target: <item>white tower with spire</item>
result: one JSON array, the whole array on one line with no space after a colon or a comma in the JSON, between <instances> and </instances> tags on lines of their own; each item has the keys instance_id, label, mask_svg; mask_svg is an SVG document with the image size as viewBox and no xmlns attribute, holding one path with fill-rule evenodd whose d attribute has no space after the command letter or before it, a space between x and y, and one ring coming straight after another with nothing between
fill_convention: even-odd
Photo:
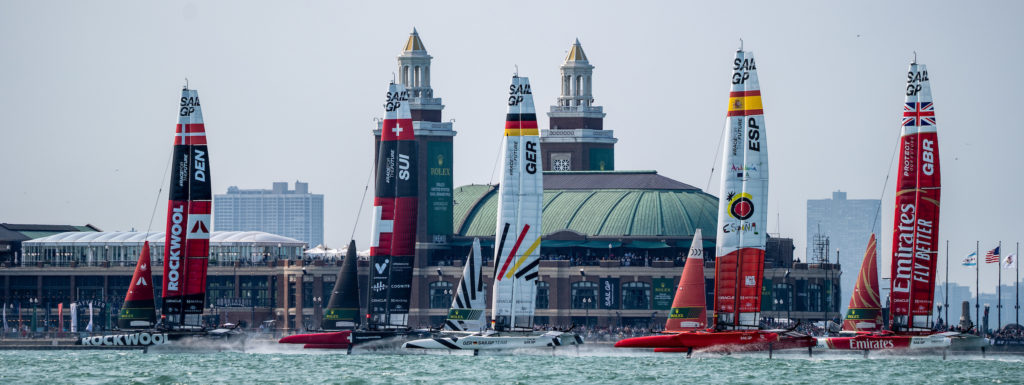
<instances>
[{"instance_id":1,"label":"white tower with spire","mask_svg":"<svg viewBox=\"0 0 1024 385\"><path fill-rule=\"evenodd\" d=\"M545 150L544 171L614 170L614 145L617 141L612 130L603 130L604 107L594 105L593 88L593 68L577 38L560 68L561 73L560 92L556 105L552 105L548 114L550 129L541 131L541 142Z\"/></svg>"}]
</instances>

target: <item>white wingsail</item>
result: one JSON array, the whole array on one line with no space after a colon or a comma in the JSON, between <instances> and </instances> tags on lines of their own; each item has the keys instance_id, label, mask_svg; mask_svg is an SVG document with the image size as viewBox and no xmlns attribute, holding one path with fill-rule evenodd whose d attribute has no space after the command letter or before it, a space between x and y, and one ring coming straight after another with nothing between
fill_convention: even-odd
<instances>
[{"instance_id":1,"label":"white wingsail","mask_svg":"<svg viewBox=\"0 0 1024 385\"><path fill-rule=\"evenodd\" d=\"M480 331L486 328L485 311L486 306L485 302L486 296L482 279L482 258L480 242L478 238L474 240L470 254L467 259L464 269L463 274L444 325L444 330L453 331Z\"/></svg>"},{"instance_id":2,"label":"white wingsail","mask_svg":"<svg viewBox=\"0 0 1024 385\"><path fill-rule=\"evenodd\" d=\"M758 329L766 238L765 228L768 185L768 164L764 117L761 96L754 58L751 52L739 50L734 60L731 90L727 116L727 139L724 144L718 223L720 227L717 237L717 252L715 282L715 324L729 329Z\"/></svg>"},{"instance_id":3,"label":"white wingsail","mask_svg":"<svg viewBox=\"0 0 1024 385\"><path fill-rule=\"evenodd\" d=\"M535 306L536 282L538 276L541 235L541 216L543 192L540 143L532 92L528 78L515 75L509 88L508 107L504 132L505 138L501 180L499 188L498 217L497 221L492 311L492 328L499 331L520 330L532 330Z\"/></svg>"}]
</instances>

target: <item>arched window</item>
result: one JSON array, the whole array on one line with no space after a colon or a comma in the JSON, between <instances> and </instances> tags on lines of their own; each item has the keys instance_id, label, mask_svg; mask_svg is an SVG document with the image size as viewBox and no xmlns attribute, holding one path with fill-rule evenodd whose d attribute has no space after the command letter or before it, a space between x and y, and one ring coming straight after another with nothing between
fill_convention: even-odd
<instances>
[{"instance_id":1,"label":"arched window","mask_svg":"<svg viewBox=\"0 0 1024 385\"><path fill-rule=\"evenodd\" d=\"M415 66L413 74L414 74L414 78L413 87L420 87L421 79L421 67L419 66Z\"/></svg>"},{"instance_id":2,"label":"arched window","mask_svg":"<svg viewBox=\"0 0 1024 385\"><path fill-rule=\"evenodd\" d=\"M583 80L582 82L583 76L581 75L577 75L575 83L574 96L580 96L582 92Z\"/></svg>"},{"instance_id":3,"label":"arched window","mask_svg":"<svg viewBox=\"0 0 1024 385\"><path fill-rule=\"evenodd\" d=\"M449 308L452 302L452 297L454 293L452 283L445 281L437 281L429 284L429 302L430 308Z\"/></svg>"},{"instance_id":4,"label":"arched window","mask_svg":"<svg viewBox=\"0 0 1024 385\"><path fill-rule=\"evenodd\" d=\"M596 307L598 284L593 282L585 281L571 283L571 294L572 300L571 307L574 309L595 309Z\"/></svg>"},{"instance_id":5,"label":"arched window","mask_svg":"<svg viewBox=\"0 0 1024 385\"><path fill-rule=\"evenodd\" d=\"M549 300L550 284L546 282L538 281L536 285L536 309L545 309L549 308Z\"/></svg>"},{"instance_id":6,"label":"arched window","mask_svg":"<svg viewBox=\"0 0 1024 385\"><path fill-rule=\"evenodd\" d=\"M622 301L623 309L650 309L651 303L651 285L645 282L636 281L622 284Z\"/></svg>"},{"instance_id":7,"label":"arched window","mask_svg":"<svg viewBox=\"0 0 1024 385\"><path fill-rule=\"evenodd\" d=\"M403 66L401 74L401 80L400 78L401 83L405 85L409 85L409 66Z\"/></svg>"}]
</instances>

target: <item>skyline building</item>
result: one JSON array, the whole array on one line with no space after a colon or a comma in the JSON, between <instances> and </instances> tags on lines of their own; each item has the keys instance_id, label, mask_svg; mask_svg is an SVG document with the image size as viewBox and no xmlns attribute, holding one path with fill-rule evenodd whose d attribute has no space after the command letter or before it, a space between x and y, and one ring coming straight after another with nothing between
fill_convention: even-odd
<instances>
[{"instance_id":1,"label":"skyline building","mask_svg":"<svg viewBox=\"0 0 1024 385\"><path fill-rule=\"evenodd\" d=\"M806 239L807 241L805 261L809 263L828 262L841 264L840 292L838 296L842 314L845 314L848 304L864 255L872 231L880 239L881 218L877 214L880 207L880 199L847 199L847 193L838 190L833 192L831 199L807 199ZM879 271L883 271L884 267L879 265ZM881 286L888 285L882 281Z\"/></svg>"},{"instance_id":2,"label":"skyline building","mask_svg":"<svg viewBox=\"0 0 1024 385\"><path fill-rule=\"evenodd\" d=\"M305 242L311 247L323 244L324 232L324 194L313 194L309 192L308 183L296 181L293 189L288 189L288 182L274 182L271 189L241 189L236 186L230 186L225 194L214 195L214 231L260 231L296 239Z\"/></svg>"}]
</instances>

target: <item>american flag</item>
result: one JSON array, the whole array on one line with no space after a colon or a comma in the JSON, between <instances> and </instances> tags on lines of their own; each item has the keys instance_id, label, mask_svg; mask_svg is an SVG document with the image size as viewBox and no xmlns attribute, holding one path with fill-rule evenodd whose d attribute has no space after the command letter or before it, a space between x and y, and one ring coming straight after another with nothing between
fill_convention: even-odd
<instances>
[{"instance_id":1,"label":"american flag","mask_svg":"<svg viewBox=\"0 0 1024 385\"><path fill-rule=\"evenodd\" d=\"M905 104L902 126L930 126L936 124L934 105L932 102L918 103L920 102L909 102Z\"/></svg>"},{"instance_id":2,"label":"american flag","mask_svg":"<svg viewBox=\"0 0 1024 385\"><path fill-rule=\"evenodd\" d=\"M993 249L988 251L985 256L985 262L988 263L998 263L1000 260L1000 247L997 247Z\"/></svg>"}]
</instances>

